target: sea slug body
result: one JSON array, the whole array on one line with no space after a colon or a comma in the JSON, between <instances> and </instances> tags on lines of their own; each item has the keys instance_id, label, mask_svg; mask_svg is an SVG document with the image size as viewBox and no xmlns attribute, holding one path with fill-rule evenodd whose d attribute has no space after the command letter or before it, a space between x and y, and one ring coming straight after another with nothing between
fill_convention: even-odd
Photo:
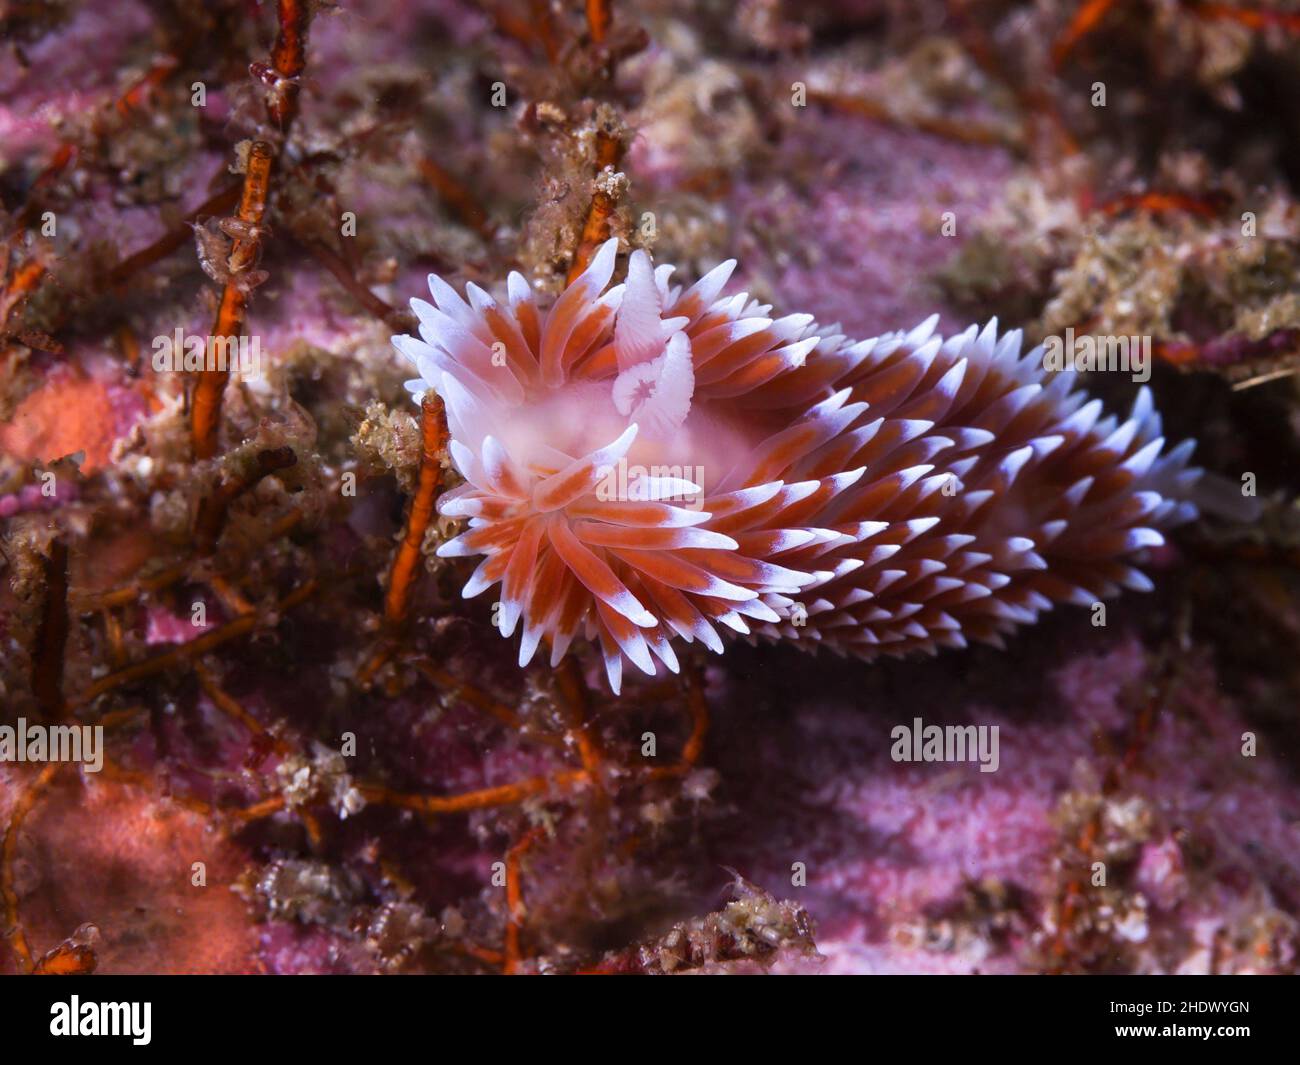
<instances>
[{"instance_id":1,"label":"sea slug body","mask_svg":"<svg viewBox=\"0 0 1300 1065\"><path fill-rule=\"evenodd\" d=\"M467 519L469 530L441 547L442 556L484 556L463 590L467 598L500 584L499 629L507 637L522 628L519 663L528 664L544 640L556 665L580 634L599 645L613 691L620 690L625 660L652 676L660 663L676 671L676 639L723 651L722 631L869 658L1001 640L1059 602L1084 605L1152 585L1133 563L1135 554L1164 541L1160 530L1195 517L1190 440L1165 452L1160 419L1143 387L1127 419L1116 419L1076 387L1075 373L1044 371L1041 347L1024 353L1019 330L998 335L996 321L947 338L935 335L937 315L911 330L855 343L800 313L777 317L746 294L722 295L735 262L721 264L690 287L671 286L672 266L653 267L644 251L630 255L626 283L611 286L618 244L611 239L546 311L523 276L510 274L503 303L471 283L464 299L436 275L429 278L434 304L412 299L421 337L393 338L420 374L406 385L415 396L433 388L447 404L451 457L466 482L440 499L442 514Z\"/></svg>"}]
</instances>

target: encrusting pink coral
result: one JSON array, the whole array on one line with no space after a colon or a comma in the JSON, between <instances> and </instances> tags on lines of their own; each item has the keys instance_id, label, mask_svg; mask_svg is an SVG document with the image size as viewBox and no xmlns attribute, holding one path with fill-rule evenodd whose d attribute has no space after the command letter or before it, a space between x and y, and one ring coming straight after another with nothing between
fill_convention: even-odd
<instances>
[{"instance_id":1,"label":"encrusting pink coral","mask_svg":"<svg viewBox=\"0 0 1300 1065\"><path fill-rule=\"evenodd\" d=\"M545 639L557 664L580 633L599 643L614 692L620 689L624 657L651 675L657 659L675 672L674 637L722 651L718 628L866 657L965 646L969 639L995 643L1059 601L1084 605L1151 583L1128 559L1164 541L1158 529L1195 517L1190 440L1164 454L1160 420L1144 388L1126 421L1102 415L1101 404L1075 388L1074 372L1045 372L1041 347L1022 354L1020 331L998 335L995 321L946 339L934 335L937 315L911 331L854 343L799 313L777 318L746 294L721 296L735 262L721 264L688 289L669 285L672 266L653 267L644 251L631 254L626 282L609 288L619 245L611 239L546 312L521 274L511 273L504 305L471 283L465 300L436 275L429 278L435 305L412 299L421 338L397 336L394 343L419 369L409 391L436 390L448 407L452 458L466 483L441 497L441 513L468 519L469 530L439 549L442 556L486 556L463 588L469 598L500 582L499 629L507 637L522 623L521 666Z\"/></svg>"}]
</instances>

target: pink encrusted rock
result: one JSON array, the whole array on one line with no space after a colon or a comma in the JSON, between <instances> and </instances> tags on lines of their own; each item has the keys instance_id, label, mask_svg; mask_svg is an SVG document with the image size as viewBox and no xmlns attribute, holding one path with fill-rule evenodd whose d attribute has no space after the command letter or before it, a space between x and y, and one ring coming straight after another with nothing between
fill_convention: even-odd
<instances>
[{"instance_id":1,"label":"pink encrusted rock","mask_svg":"<svg viewBox=\"0 0 1300 1065\"><path fill-rule=\"evenodd\" d=\"M113 447L145 414L145 404L139 393L125 384L91 377L78 377L66 371L56 370L50 373L42 387L28 395L19 405L11 420L0 425L0 448L19 458L45 463L80 452L86 456L79 469L89 475L107 464Z\"/></svg>"}]
</instances>

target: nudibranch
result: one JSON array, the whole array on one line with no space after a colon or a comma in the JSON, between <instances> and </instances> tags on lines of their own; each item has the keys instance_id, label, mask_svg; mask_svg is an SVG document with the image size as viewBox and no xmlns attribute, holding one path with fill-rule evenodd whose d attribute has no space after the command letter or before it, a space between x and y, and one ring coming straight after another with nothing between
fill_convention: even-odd
<instances>
[{"instance_id":1,"label":"nudibranch","mask_svg":"<svg viewBox=\"0 0 1300 1065\"><path fill-rule=\"evenodd\" d=\"M672 285L672 266L653 266L644 250L630 254L625 283L611 286L619 245L611 239L546 310L521 274L510 273L502 301L472 283L463 297L437 275L428 278L434 303L413 299L420 335L393 338L420 375L406 386L417 397L431 388L446 402L452 460L465 482L440 498L440 513L467 520L467 531L441 546L439 556L484 556L463 589L467 599L500 584L496 622L506 638L521 628L519 663L526 665L544 640L555 666L580 634L600 648L613 691L619 692L625 660L653 676L659 663L676 672L675 640L723 651L722 631L869 658L994 643L1060 602L1088 606L1126 589L1151 589L1135 563L1143 550L1163 543L1162 529L1195 516L1190 440L1167 451L1149 391L1140 390L1128 419L1118 420L1078 388L1073 371L1047 372L1041 347L1023 353L1020 331L998 334L996 320L946 338L935 334L937 315L913 329L856 342L800 313L779 317L745 293L723 295L735 261L725 262L688 287Z\"/></svg>"}]
</instances>

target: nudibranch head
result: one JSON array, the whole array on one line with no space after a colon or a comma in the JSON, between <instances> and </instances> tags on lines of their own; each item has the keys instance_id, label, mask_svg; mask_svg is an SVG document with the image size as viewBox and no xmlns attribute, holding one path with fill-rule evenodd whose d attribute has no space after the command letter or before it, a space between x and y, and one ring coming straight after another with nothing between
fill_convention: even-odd
<instances>
[{"instance_id":1,"label":"nudibranch head","mask_svg":"<svg viewBox=\"0 0 1300 1065\"><path fill-rule=\"evenodd\" d=\"M467 519L469 530L441 547L440 556L484 556L463 590L467 598L501 584L498 625L507 638L521 627L520 665L528 664L544 640L556 665L580 634L598 643L617 693L625 659L652 676L660 663L676 672L676 639L723 651L720 629L871 658L1000 639L1060 601L1085 604L1151 584L1131 563L1133 553L1162 542L1160 529L1194 516L1190 441L1167 452L1150 396L1143 388L1128 419L1118 421L1076 387L1074 372L1047 373L1040 347L1023 354L1018 330L998 336L996 321L945 339L934 334L937 316L909 331L854 343L802 313L778 317L745 293L722 295L735 263L725 262L689 287L671 285L672 266L653 267L645 251L631 253L625 283L611 286L619 245L611 239L547 310L520 273L509 274L504 303L472 283L463 298L438 276L429 277L434 304L412 299L421 336L393 338L420 374L406 385L415 396L433 388L447 405L451 457L466 482L440 499L442 514Z\"/></svg>"}]
</instances>

